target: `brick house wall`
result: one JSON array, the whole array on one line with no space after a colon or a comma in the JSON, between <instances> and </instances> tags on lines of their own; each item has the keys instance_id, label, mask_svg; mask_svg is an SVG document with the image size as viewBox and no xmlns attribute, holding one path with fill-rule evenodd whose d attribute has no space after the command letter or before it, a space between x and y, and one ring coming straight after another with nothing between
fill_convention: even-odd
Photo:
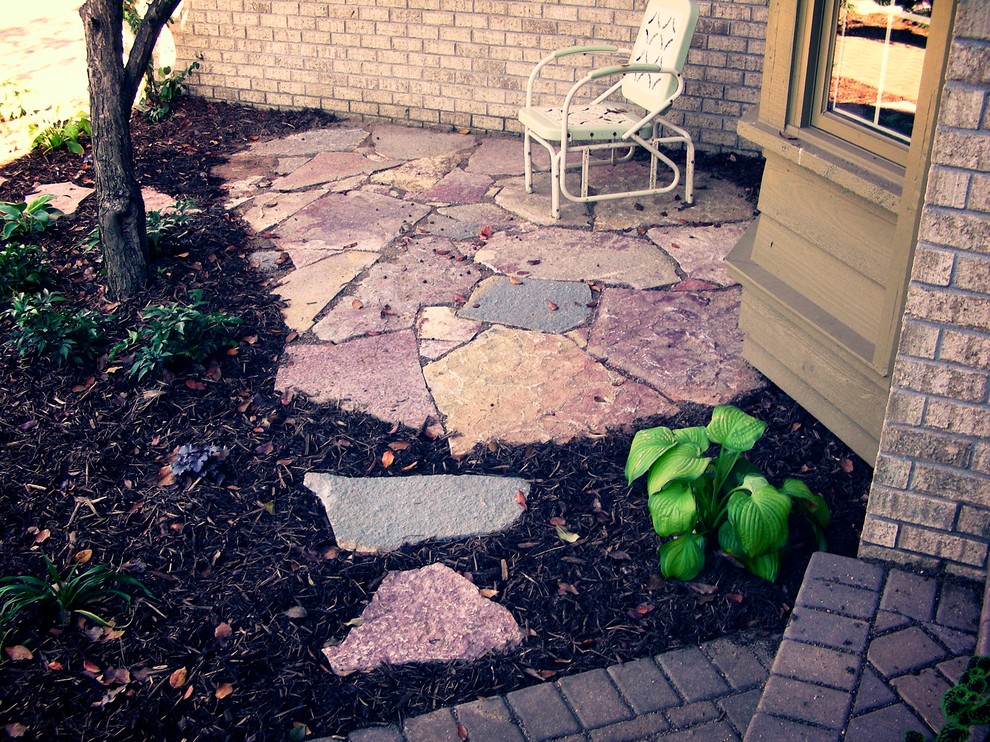
<instances>
[{"instance_id":1,"label":"brick house wall","mask_svg":"<svg viewBox=\"0 0 990 742\"><path fill-rule=\"evenodd\" d=\"M519 132L516 113L523 104L527 77L533 65L553 49L597 40L631 46L641 20L646 0L366 0L185 0L171 29L176 41L178 66L185 67L202 53L202 69L190 78L193 94L263 107L325 109L346 117L366 117L437 127ZM735 121L759 100L769 0L723 0L699 3L700 17L685 73L686 90L669 118L690 130L700 150L756 153L753 145L736 137ZM585 64L560 67L545 90L561 100L569 87L589 67Z\"/></svg>"},{"instance_id":2,"label":"brick house wall","mask_svg":"<svg viewBox=\"0 0 990 742\"><path fill-rule=\"evenodd\" d=\"M984 0L959 0L942 97L927 191L888 406L859 555L916 564L931 569L944 564L948 572L981 579L985 577L990 536L990 408L988 404L988 371L990 367L990 4Z\"/></svg>"}]
</instances>

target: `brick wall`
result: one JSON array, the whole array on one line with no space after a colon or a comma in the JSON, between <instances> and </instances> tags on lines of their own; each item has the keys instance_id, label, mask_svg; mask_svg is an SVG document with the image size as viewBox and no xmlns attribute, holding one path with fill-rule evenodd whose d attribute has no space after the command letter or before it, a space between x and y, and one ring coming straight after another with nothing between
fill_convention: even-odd
<instances>
[{"instance_id":1,"label":"brick wall","mask_svg":"<svg viewBox=\"0 0 990 742\"><path fill-rule=\"evenodd\" d=\"M323 0L185 0L171 29L176 39L179 65L187 66L198 53L204 55L201 71L190 78L194 94L266 107L321 108L346 116L372 117L427 126L519 131L516 115L524 100L526 79L533 64L553 49L594 39L630 46L641 21L645 0ZM765 41L768 0L725 0L699 3L700 18L686 70L687 89L670 118L691 131L699 148L711 151L756 151L735 134L735 121L758 101ZM557 71L547 90L560 99L584 67L568 65Z\"/></svg>"},{"instance_id":2,"label":"brick wall","mask_svg":"<svg viewBox=\"0 0 990 742\"><path fill-rule=\"evenodd\" d=\"M984 577L990 536L990 407L988 403L988 374L990 363L990 83L990 4L983 0L959 0L942 98L928 187L889 403L859 555L918 563L931 569L943 564L951 572L980 578Z\"/></svg>"}]
</instances>

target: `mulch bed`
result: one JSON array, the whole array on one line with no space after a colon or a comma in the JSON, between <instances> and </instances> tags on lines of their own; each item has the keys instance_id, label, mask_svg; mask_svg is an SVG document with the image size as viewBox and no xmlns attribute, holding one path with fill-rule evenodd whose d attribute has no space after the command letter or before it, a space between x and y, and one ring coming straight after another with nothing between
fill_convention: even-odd
<instances>
[{"instance_id":1,"label":"mulch bed","mask_svg":"<svg viewBox=\"0 0 990 742\"><path fill-rule=\"evenodd\" d=\"M274 393L273 378L288 334L278 307L248 260L253 239L245 225L222 208L222 192L208 171L250 141L329 124L324 113L257 111L194 99L183 102L178 116L156 125L134 120L136 161L142 182L177 198L193 198L205 211L159 260L146 295L114 307L113 333L120 338L146 305L185 299L191 289L201 289L211 308L241 317L236 351L201 367L176 369L135 381L103 359L96 368L62 369L3 350L0 361L0 575L43 574L42 553L64 568L83 550L145 581L155 598L117 606L114 631L79 621L60 631L30 612L14 623L6 645L28 647L30 660L0 656L0 729L27 739L282 739L301 723L317 734L336 734L659 652L745 629L782 630L812 546L809 534L798 531L780 580L771 586L714 556L694 584L660 580L642 483L628 489L622 471L633 429L565 445L491 446L461 460L451 458L445 444L369 417ZM520 650L474 662L386 668L341 679L331 673L320 649L343 638L387 571L419 567L441 561L490 589L530 633ZM452 543L426 543L376 557L339 551L318 502L301 483L312 468L356 477L438 473L483 473L522 476L533 482L526 514L506 533ZM738 402L771 426L750 457L775 482L796 474L825 497L834 514L829 548L849 556L855 552L871 472L869 467L783 393L771 386ZM96 222L92 198L74 215L39 237L63 291L75 305L110 311L99 286L99 253L78 246ZM38 183L90 180L90 172L77 155L33 153L0 169L0 200L19 200ZM172 456L182 445L223 448L228 455L202 475L169 476ZM667 425L704 424L709 410L688 408ZM560 540L550 519L562 518L581 539L572 545ZM741 163L709 157L701 166L736 174ZM750 164L741 177L758 183L758 166ZM394 451L394 464L383 467L384 451ZM7 336L11 322L1 319L0 335Z\"/></svg>"}]
</instances>

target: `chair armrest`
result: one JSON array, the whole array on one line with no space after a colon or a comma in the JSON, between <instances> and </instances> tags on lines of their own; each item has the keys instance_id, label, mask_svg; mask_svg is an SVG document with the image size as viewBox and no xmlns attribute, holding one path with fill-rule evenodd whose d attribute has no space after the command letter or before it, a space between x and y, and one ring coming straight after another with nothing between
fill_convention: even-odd
<instances>
[{"instance_id":1,"label":"chair armrest","mask_svg":"<svg viewBox=\"0 0 990 742\"><path fill-rule=\"evenodd\" d=\"M594 44L593 45L575 46L560 49L553 52L548 56L554 59L575 54L594 53L614 53L620 51L619 47L614 45Z\"/></svg>"},{"instance_id":2,"label":"chair armrest","mask_svg":"<svg viewBox=\"0 0 990 742\"><path fill-rule=\"evenodd\" d=\"M641 63L630 63L610 67L597 69L587 75L588 80L596 80L606 76L617 74L636 73L647 73L654 74L664 72L664 69L657 65Z\"/></svg>"},{"instance_id":3,"label":"chair armrest","mask_svg":"<svg viewBox=\"0 0 990 742\"><path fill-rule=\"evenodd\" d=\"M532 107L533 88L536 80L544 67L564 57L576 54L590 54L599 53L628 55L632 52L628 49L609 44L592 44L590 45L572 46L556 50L545 57L534 67L529 76L526 91L526 107Z\"/></svg>"}]
</instances>

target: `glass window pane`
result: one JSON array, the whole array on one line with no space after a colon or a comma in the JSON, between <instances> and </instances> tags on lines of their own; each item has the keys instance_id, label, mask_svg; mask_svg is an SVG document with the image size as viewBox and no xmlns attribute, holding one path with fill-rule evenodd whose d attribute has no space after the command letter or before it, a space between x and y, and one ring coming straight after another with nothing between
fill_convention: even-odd
<instances>
[{"instance_id":1,"label":"glass window pane","mask_svg":"<svg viewBox=\"0 0 990 742\"><path fill-rule=\"evenodd\" d=\"M836 25L833 31L832 66L827 88L826 110L901 142L910 142L918 99L921 76L927 44L932 3L939 0L841 0Z\"/></svg>"}]
</instances>

